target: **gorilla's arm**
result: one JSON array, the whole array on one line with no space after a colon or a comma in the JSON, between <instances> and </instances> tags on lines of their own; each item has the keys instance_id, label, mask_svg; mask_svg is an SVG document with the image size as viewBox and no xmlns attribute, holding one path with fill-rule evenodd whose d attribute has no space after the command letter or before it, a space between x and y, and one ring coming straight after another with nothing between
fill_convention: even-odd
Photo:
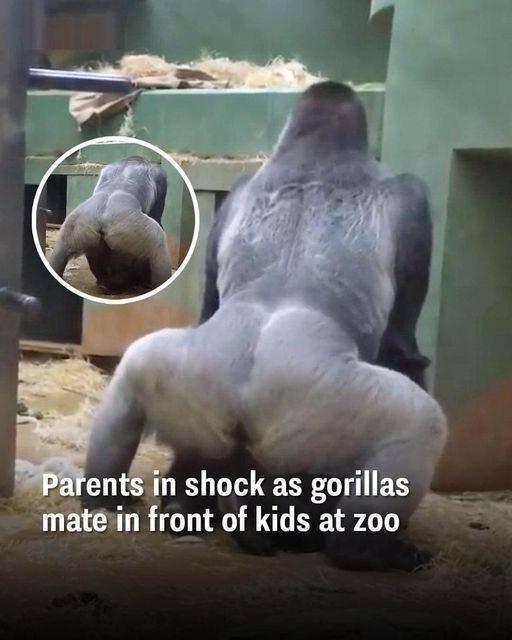
<instances>
[{"instance_id":1,"label":"gorilla's arm","mask_svg":"<svg viewBox=\"0 0 512 640\"><path fill-rule=\"evenodd\" d=\"M165 205L167 190L167 177L163 169L159 166L152 166L151 174L156 187L156 195L155 200L148 214L153 219L160 224Z\"/></svg>"},{"instance_id":2,"label":"gorilla's arm","mask_svg":"<svg viewBox=\"0 0 512 640\"><path fill-rule=\"evenodd\" d=\"M56 242L49 259L49 264L59 277L63 277L64 272L68 262L73 254L77 252L76 234L75 229L77 222L78 213L74 212L67 217L60 230Z\"/></svg>"},{"instance_id":3,"label":"gorilla's arm","mask_svg":"<svg viewBox=\"0 0 512 640\"><path fill-rule=\"evenodd\" d=\"M66 267L71 257L80 255L97 245L100 237L100 212L97 198L92 196L67 215L59 231L55 245L49 259L49 263L52 269L62 278Z\"/></svg>"},{"instance_id":4,"label":"gorilla's arm","mask_svg":"<svg viewBox=\"0 0 512 640\"><path fill-rule=\"evenodd\" d=\"M250 180L250 176L242 175L234 184L229 194L216 212L214 223L209 234L206 250L205 277L205 285L202 308L199 320L199 325L205 322L219 309L219 294L217 286L218 267L217 256L219 241L227 221L230 217L234 196L240 189L244 185Z\"/></svg>"},{"instance_id":5,"label":"gorilla's arm","mask_svg":"<svg viewBox=\"0 0 512 640\"><path fill-rule=\"evenodd\" d=\"M422 355L419 350L416 337L416 327L424 303L428 288L432 245L432 226L426 187L418 178L409 174L404 174L390 180L394 201L397 205L395 274L396 286L395 300L388 324L381 343L377 363L404 374L425 389L425 370L430 363L429 359Z\"/></svg>"}]
</instances>

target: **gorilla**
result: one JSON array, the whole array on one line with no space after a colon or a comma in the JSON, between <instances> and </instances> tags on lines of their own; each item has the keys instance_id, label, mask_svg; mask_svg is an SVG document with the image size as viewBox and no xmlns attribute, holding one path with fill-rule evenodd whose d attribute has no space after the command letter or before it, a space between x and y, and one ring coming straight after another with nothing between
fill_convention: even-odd
<instances>
[{"instance_id":1,"label":"gorilla","mask_svg":"<svg viewBox=\"0 0 512 640\"><path fill-rule=\"evenodd\" d=\"M356 514L397 513L404 528L428 489L446 438L446 419L437 402L423 389L426 360L419 352L414 332L428 284L431 236L427 191L421 181L412 175L391 176L368 154L366 112L354 91L343 84L322 81L303 92L271 156L253 177L240 179L219 210L207 249L207 275L201 323L195 328L166 329L141 338L128 348L116 371L98 411L87 454L86 476L115 477L128 470L143 434L153 432L173 449L176 457L172 472L177 479L205 468L210 473L245 473L252 467L267 478L329 476L344 478L359 470L374 470L389 478L407 477L410 491L406 497L345 496L328 507L345 512L347 521ZM349 569L413 570L428 558L398 533L365 534L349 532L327 534L319 543L333 565ZM242 547L253 553L273 553L276 541L250 527L235 537ZM166 506L172 510L199 510L182 495ZM219 503L222 512L237 506L236 497Z\"/></svg>"},{"instance_id":2,"label":"gorilla","mask_svg":"<svg viewBox=\"0 0 512 640\"><path fill-rule=\"evenodd\" d=\"M100 288L112 294L138 288L153 289L172 277L172 269L166 235L160 224L167 190L167 178L162 168L139 156L132 156L108 165L102 169L92 195L67 216L60 230L56 244L49 260L51 268L61 277L71 257L85 254L90 268Z\"/></svg>"}]
</instances>

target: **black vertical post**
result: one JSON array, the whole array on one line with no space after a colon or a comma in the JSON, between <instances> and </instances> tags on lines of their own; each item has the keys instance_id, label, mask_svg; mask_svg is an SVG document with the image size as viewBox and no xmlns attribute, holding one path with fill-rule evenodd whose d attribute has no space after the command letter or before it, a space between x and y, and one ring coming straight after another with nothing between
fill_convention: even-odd
<instances>
[{"instance_id":1,"label":"black vertical post","mask_svg":"<svg viewBox=\"0 0 512 640\"><path fill-rule=\"evenodd\" d=\"M25 41L26 27L30 19L30 2L23 0L1 0L0 5L0 285L16 291L20 290L21 278L22 238L24 211L25 110L27 79L27 66L25 56ZM0 308L0 496L9 496L13 492L16 434L16 417L19 334L19 313Z\"/></svg>"}]
</instances>

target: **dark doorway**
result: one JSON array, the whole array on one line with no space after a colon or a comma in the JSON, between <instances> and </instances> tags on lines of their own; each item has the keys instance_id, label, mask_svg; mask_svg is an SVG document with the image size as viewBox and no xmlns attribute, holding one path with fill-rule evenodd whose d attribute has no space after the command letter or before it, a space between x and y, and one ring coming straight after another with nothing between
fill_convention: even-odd
<instances>
[{"instance_id":1,"label":"dark doorway","mask_svg":"<svg viewBox=\"0 0 512 640\"><path fill-rule=\"evenodd\" d=\"M24 210L22 292L39 297L43 307L43 315L36 321L26 321L21 324L21 339L48 341L63 343L79 344L81 340L83 299L64 288L49 272L38 254L33 240L31 219L33 202L37 185L26 185ZM54 211L57 220L65 209L66 183L62 176L51 176L40 202L41 206Z\"/></svg>"}]
</instances>

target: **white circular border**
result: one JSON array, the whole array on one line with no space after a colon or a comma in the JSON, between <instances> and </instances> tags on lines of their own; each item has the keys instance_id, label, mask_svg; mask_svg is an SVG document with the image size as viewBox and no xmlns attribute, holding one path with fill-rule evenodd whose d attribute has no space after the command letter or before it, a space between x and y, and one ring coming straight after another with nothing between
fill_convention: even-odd
<instances>
[{"instance_id":1,"label":"white circular border","mask_svg":"<svg viewBox=\"0 0 512 640\"><path fill-rule=\"evenodd\" d=\"M191 259L197 243L199 232L200 218L197 197L189 178L180 165L169 155L151 143L135 138L123 136L103 136L83 142L73 147L60 156L45 173L36 191L32 207L32 235L38 253L43 263L54 278L67 289L87 300L103 304L118 305L128 304L147 299L167 288L183 271ZM190 247L182 263L168 280L154 289L143 294L129 298L117 299L109 299L90 295L79 290L69 284L52 269L40 244L37 231L37 212L42 191L49 177L60 164L71 155L83 148L97 144L106 144L137 144L150 149L169 162L178 172L182 178L191 196L194 212L194 231Z\"/></svg>"}]
</instances>

